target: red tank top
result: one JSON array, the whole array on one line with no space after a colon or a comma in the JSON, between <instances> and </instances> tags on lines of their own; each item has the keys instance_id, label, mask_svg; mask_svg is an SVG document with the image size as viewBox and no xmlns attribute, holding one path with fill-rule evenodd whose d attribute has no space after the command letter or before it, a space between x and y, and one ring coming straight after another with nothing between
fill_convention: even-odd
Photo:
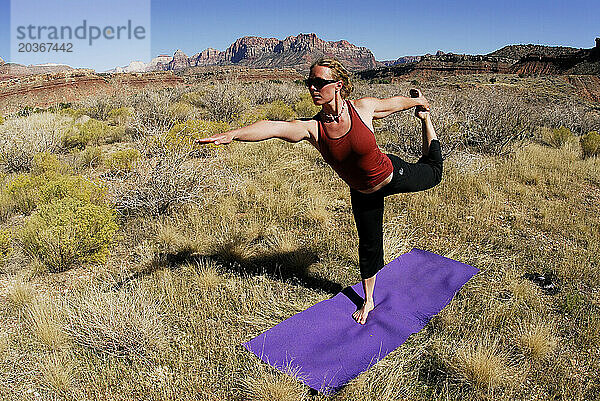
<instances>
[{"instance_id":1,"label":"red tank top","mask_svg":"<svg viewBox=\"0 0 600 401\"><path fill-rule=\"evenodd\" d=\"M350 117L350 129L343 137L333 139L328 137L321 122L317 117L319 134L318 147L320 152L324 159L345 182L352 188L358 190L368 190L383 182L393 171L393 166L389 158L383 154L377 145L373 131L364 123L350 102L346 100Z\"/></svg>"}]
</instances>

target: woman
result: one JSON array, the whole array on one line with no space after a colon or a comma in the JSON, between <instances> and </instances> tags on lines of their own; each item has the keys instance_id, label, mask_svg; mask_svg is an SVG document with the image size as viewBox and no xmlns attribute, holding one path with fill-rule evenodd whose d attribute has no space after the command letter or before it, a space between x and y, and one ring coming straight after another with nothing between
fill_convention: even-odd
<instances>
[{"instance_id":1,"label":"woman","mask_svg":"<svg viewBox=\"0 0 600 401\"><path fill-rule=\"evenodd\" d=\"M411 91L412 97L397 96L385 99L369 97L353 100L346 100L353 88L346 70L338 60L324 57L312 65L306 83L315 105L321 106L321 110L313 119L284 122L278 121L260 121L245 127L197 140L197 143L227 144L234 140L251 142L274 138L278 138L291 142L309 141L322 155L325 160L350 187L352 208L359 238L359 265L365 296L364 304L351 315L358 323L365 324L368 314L374 307L373 296L376 274L384 265L383 256L383 217L384 197L395 193L422 191L440 183L442 172L442 160L440 146L430 118L428 101L416 90ZM394 155L382 153L375 142L372 121L412 107L416 107L415 114L422 122L423 137L422 156L417 163L408 163Z\"/></svg>"}]
</instances>

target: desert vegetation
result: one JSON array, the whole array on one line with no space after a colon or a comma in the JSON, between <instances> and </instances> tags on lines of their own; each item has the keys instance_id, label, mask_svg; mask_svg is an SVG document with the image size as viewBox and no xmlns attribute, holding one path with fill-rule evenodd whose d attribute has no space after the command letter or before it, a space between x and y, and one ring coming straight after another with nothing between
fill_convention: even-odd
<instances>
[{"instance_id":1,"label":"desert vegetation","mask_svg":"<svg viewBox=\"0 0 600 401\"><path fill-rule=\"evenodd\" d=\"M193 139L264 119L282 120L312 116L317 112L299 82L199 83L192 86L91 98L68 107L5 116L0 122L0 398L4 400L399 400L600 400L600 213L599 106L585 102L559 80L498 74L492 78L480 75L424 81L421 88L432 104L434 122L443 147L445 166L443 183L427 192L388 197L384 221L386 262L416 247L464 262L481 270L426 327L331 398L310 393L305 385L266 366L240 344L359 280L357 242L348 189L309 143L292 144L274 140L250 144L234 143L224 147L194 145ZM408 111L374 122L378 144L385 150L414 162L420 153L420 126ZM357 81L355 97L407 94L412 82L381 83ZM560 289L552 296L523 276L526 272L551 276Z\"/></svg>"}]
</instances>

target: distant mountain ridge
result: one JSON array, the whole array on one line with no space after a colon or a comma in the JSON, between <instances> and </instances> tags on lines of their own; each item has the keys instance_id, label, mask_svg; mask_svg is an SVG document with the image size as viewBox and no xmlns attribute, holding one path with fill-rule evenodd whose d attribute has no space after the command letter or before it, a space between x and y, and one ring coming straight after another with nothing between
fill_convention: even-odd
<instances>
[{"instance_id":1,"label":"distant mountain ridge","mask_svg":"<svg viewBox=\"0 0 600 401\"><path fill-rule=\"evenodd\" d=\"M119 72L128 68L128 72L138 71L169 70L175 71L191 67L222 65L238 65L246 67L263 68L293 68L299 71L307 71L312 63L317 59L324 56L334 57L340 60L349 70L354 71L376 68L378 65L372 52L367 48L354 45L345 40L333 41L326 41L321 39L313 33L287 37L283 40L250 36L239 38L224 51L208 48L189 57L182 50L177 50L171 59L160 61L152 65L141 65L135 64L125 67L118 67L107 72Z\"/></svg>"},{"instance_id":2,"label":"distant mountain ridge","mask_svg":"<svg viewBox=\"0 0 600 401\"><path fill-rule=\"evenodd\" d=\"M560 46L549 46L528 44L526 45L507 45L500 49L486 55L487 56L508 58L516 60L520 60L522 57L534 55L549 57L556 57L570 55L574 54L584 49L568 47Z\"/></svg>"}]
</instances>

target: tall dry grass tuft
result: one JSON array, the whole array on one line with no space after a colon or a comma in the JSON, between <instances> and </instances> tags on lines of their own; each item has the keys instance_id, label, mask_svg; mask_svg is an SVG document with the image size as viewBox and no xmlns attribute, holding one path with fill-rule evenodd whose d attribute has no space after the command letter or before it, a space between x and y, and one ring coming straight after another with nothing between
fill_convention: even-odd
<instances>
[{"instance_id":1,"label":"tall dry grass tuft","mask_svg":"<svg viewBox=\"0 0 600 401\"><path fill-rule=\"evenodd\" d=\"M556 329L553 323L544 321L539 317L534 320L526 323L521 323L516 335L517 344L523 353L531 357L535 362L549 357L556 348L558 344L558 339L555 333Z\"/></svg>"},{"instance_id":2,"label":"tall dry grass tuft","mask_svg":"<svg viewBox=\"0 0 600 401\"><path fill-rule=\"evenodd\" d=\"M289 401L301 401L309 399L308 388L297 380L293 371L290 371L287 376L277 371L273 371L270 367L266 368L261 365L254 375L246 378L240 382L241 393L244 400L251 401L270 401L274 400Z\"/></svg>"},{"instance_id":3,"label":"tall dry grass tuft","mask_svg":"<svg viewBox=\"0 0 600 401\"><path fill-rule=\"evenodd\" d=\"M43 297L39 297L30 306L27 311L28 322L35 340L45 346L52 351L58 351L68 346L68 338L63 329L63 318L62 311L56 303L51 298Z\"/></svg>"},{"instance_id":4,"label":"tall dry grass tuft","mask_svg":"<svg viewBox=\"0 0 600 401\"><path fill-rule=\"evenodd\" d=\"M37 294L35 287L31 283L16 279L8 286L7 296L7 300L10 307L16 310L22 310L26 307L32 304Z\"/></svg>"},{"instance_id":5,"label":"tall dry grass tuft","mask_svg":"<svg viewBox=\"0 0 600 401\"><path fill-rule=\"evenodd\" d=\"M47 357L41 366L42 380L43 385L51 391L61 397L68 399L72 398L75 387L75 379L76 371L72 360L64 355L53 353Z\"/></svg>"},{"instance_id":6,"label":"tall dry grass tuft","mask_svg":"<svg viewBox=\"0 0 600 401\"><path fill-rule=\"evenodd\" d=\"M156 306L151 299L140 297L139 289L134 288L116 292L106 291L99 288L91 288L69 302L66 309L66 331L76 344L100 353L118 357L147 359L152 358L165 351L168 347L166 328Z\"/></svg>"},{"instance_id":7,"label":"tall dry grass tuft","mask_svg":"<svg viewBox=\"0 0 600 401\"><path fill-rule=\"evenodd\" d=\"M453 366L459 377L474 388L490 392L510 383L513 378L509 369L509 358L507 352L501 348L499 339L484 335L484 337L478 341L465 344L456 351Z\"/></svg>"}]
</instances>

